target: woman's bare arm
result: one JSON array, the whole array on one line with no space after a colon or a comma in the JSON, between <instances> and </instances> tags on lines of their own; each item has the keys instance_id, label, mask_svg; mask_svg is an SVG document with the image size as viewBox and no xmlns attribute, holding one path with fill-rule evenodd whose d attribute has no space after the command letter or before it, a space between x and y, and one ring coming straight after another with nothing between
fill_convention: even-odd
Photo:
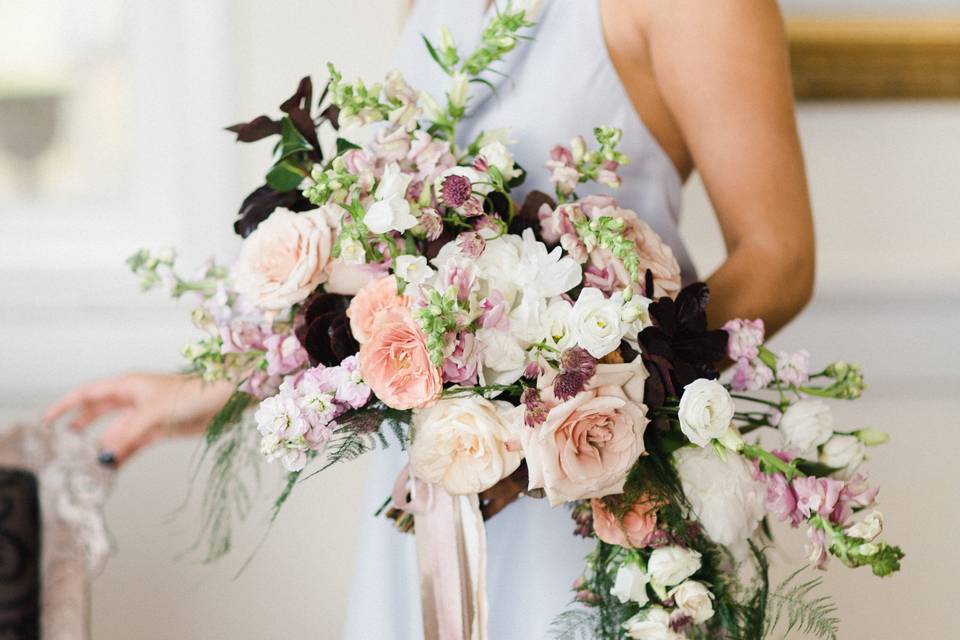
<instances>
[{"instance_id":1,"label":"woman's bare arm","mask_svg":"<svg viewBox=\"0 0 960 640\"><path fill-rule=\"evenodd\" d=\"M651 67L664 102L675 121L690 157L701 175L722 230L728 254L726 261L707 279L713 294L710 312L711 324L717 326L734 317L763 318L771 334L792 319L811 298L814 280L814 232L802 154L796 127L786 39L781 15L774 0L650 0L644 3L626 3L642 26Z\"/></svg>"}]
</instances>

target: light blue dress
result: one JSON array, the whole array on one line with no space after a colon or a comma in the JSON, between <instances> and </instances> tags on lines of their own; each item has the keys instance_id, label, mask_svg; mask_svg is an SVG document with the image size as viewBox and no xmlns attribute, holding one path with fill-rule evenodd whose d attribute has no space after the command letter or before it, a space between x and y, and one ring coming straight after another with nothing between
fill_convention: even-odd
<instances>
[{"instance_id":1,"label":"light blue dress","mask_svg":"<svg viewBox=\"0 0 960 640\"><path fill-rule=\"evenodd\" d=\"M612 125L624 130L621 148L632 161L619 171L624 185L610 194L641 215L673 249L688 283L696 276L678 232L677 220L681 204L681 180L671 160L653 138L633 108L611 62L604 41L596 0L546 0L530 41L521 41L499 68L507 77L491 76L497 94L480 84L471 84L470 118L463 125L461 144L473 139L480 131L509 126L518 144L511 146L517 161L529 174L518 196L534 188L552 194L548 171L543 168L550 148L581 134L589 139L594 125ZM549 623L573 601L571 587L594 543L573 535L574 524L566 507L550 508L546 501L523 497L487 522L488 552L489 638L496 640L532 640L548 637ZM396 532L388 520L371 518L363 522L343 638L351 640L408 640L422 637L414 537ZM485 0L417 0L402 36L395 62L412 86L442 97L450 82L428 56L419 34L436 39L441 25L448 25L461 51L470 51L477 44L485 15ZM371 454L371 468L363 509L370 514L389 494L396 476L405 463L405 456L396 448ZM604 188L590 184L590 193L604 192Z\"/></svg>"}]
</instances>

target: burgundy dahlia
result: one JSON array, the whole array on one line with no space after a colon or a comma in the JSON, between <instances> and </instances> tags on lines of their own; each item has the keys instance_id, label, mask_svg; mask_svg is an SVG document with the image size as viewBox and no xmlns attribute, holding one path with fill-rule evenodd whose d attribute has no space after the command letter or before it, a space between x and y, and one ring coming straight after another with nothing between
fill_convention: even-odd
<instances>
[{"instance_id":1,"label":"burgundy dahlia","mask_svg":"<svg viewBox=\"0 0 960 640\"><path fill-rule=\"evenodd\" d=\"M346 358L359 350L359 345L351 333L346 312L350 299L344 296L327 293L319 293L308 299L301 309L302 316L298 318L296 336L308 353L311 365L322 364L329 366L336 366Z\"/></svg>"}]
</instances>

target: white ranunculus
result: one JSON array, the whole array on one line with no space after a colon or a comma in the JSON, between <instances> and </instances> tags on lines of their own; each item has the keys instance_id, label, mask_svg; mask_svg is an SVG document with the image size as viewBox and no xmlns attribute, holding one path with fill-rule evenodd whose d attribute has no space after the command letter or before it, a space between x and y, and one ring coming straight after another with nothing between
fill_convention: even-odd
<instances>
[{"instance_id":1,"label":"white ranunculus","mask_svg":"<svg viewBox=\"0 0 960 640\"><path fill-rule=\"evenodd\" d=\"M823 401L816 399L802 399L790 406L783 415L778 426L784 440L784 447L791 451L802 454L806 454L827 441L833 433L833 417L829 406Z\"/></svg>"},{"instance_id":2,"label":"white ranunculus","mask_svg":"<svg viewBox=\"0 0 960 640\"><path fill-rule=\"evenodd\" d=\"M483 157L487 161L488 165L496 167L504 177L507 182L520 175L520 170L516 167L513 156L506 146L501 142L495 141L487 144L479 149L478 155Z\"/></svg>"},{"instance_id":3,"label":"white ranunculus","mask_svg":"<svg viewBox=\"0 0 960 640\"><path fill-rule=\"evenodd\" d=\"M626 563L619 568L616 576L614 585L611 589L611 594L618 598L622 604L632 601L642 606L648 603L647 585L649 581L649 577L636 563Z\"/></svg>"},{"instance_id":4,"label":"white ranunculus","mask_svg":"<svg viewBox=\"0 0 960 640\"><path fill-rule=\"evenodd\" d=\"M852 525L844 531L849 536L857 538L861 538L869 542L875 539L882 533L883 527L883 517L881 512L874 510L867 515L863 520Z\"/></svg>"},{"instance_id":5,"label":"white ranunculus","mask_svg":"<svg viewBox=\"0 0 960 640\"><path fill-rule=\"evenodd\" d=\"M676 640L684 638L670 628L670 613L660 606L652 606L642 610L622 625L630 638L634 640Z\"/></svg>"},{"instance_id":6,"label":"white ranunculus","mask_svg":"<svg viewBox=\"0 0 960 640\"><path fill-rule=\"evenodd\" d=\"M571 329L576 334L577 344L586 350L594 357L599 359L614 351L620 344L623 334L623 327L621 319L621 303L614 297L606 298L601 290L590 287L581 290L572 310L570 321Z\"/></svg>"},{"instance_id":7,"label":"white ranunculus","mask_svg":"<svg viewBox=\"0 0 960 640\"><path fill-rule=\"evenodd\" d=\"M683 490L690 504L694 516L712 541L730 547L735 554L746 552L745 542L754 532L765 513L765 485L754 479L751 467L740 455L728 454L722 458L711 448L683 447L674 454L674 463L680 478Z\"/></svg>"},{"instance_id":8,"label":"white ranunculus","mask_svg":"<svg viewBox=\"0 0 960 640\"><path fill-rule=\"evenodd\" d=\"M424 282L433 276L434 272L427 264L427 259L423 256L401 255L395 259L395 274L412 285L416 286Z\"/></svg>"},{"instance_id":9,"label":"white ranunculus","mask_svg":"<svg viewBox=\"0 0 960 640\"><path fill-rule=\"evenodd\" d=\"M369 230L379 234L394 231L403 232L417 225L417 218L412 215L410 205L406 198L406 192L413 176L402 172L398 164L390 163L385 168L374 195L375 201L369 208L364 217L364 222Z\"/></svg>"},{"instance_id":10,"label":"white ranunculus","mask_svg":"<svg viewBox=\"0 0 960 640\"><path fill-rule=\"evenodd\" d=\"M715 614L712 603L713 595L705 585L700 582L692 580L687 580L669 592L674 599L676 605L683 613L691 618L695 624L700 624L708 620Z\"/></svg>"},{"instance_id":11,"label":"white ranunculus","mask_svg":"<svg viewBox=\"0 0 960 640\"><path fill-rule=\"evenodd\" d=\"M516 381L522 376L526 363L526 353L523 347L511 332L494 329L479 329L476 334L481 350L481 384L511 384Z\"/></svg>"},{"instance_id":12,"label":"white ranunculus","mask_svg":"<svg viewBox=\"0 0 960 640\"><path fill-rule=\"evenodd\" d=\"M649 558L647 570L653 582L661 586L672 586L680 584L698 570L701 565L701 554L697 551L674 545L656 548Z\"/></svg>"},{"instance_id":13,"label":"white ranunculus","mask_svg":"<svg viewBox=\"0 0 960 640\"><path fill-rule=\"evenodd\" d=\"M413 418L413 440L408 449L410 468L415 476L431 483L439 484L451 495L474 494L486 490L517 469L523 456L519 451L519 428L523 421L510 414L522 409L505 402L493 402L476 395L463 398L440 399L433 407L416 411Z\"/></svg>"},{"instance_id":14,"label":"white ranunculus","mask_svg":"<svg viewBox=\"0 0 960 640\"><path fill-rule=\"evenodd\" d=\"M724 386L715 380L700 378L685 386L679 402L678 415L681 430L690 441L700 447L706 446L714 439L723 437L730 428L734 413L734 403L729 393Z\"/></svg>"},{"instance_id":15,"label":"white ranunculus","mask_svg":"<svg viewBox=\"0 0 960 640\"><path fill-rule=\"evenodd\" d=\"M822 447L820 451L820 462L835 469L841 470L841 475L850 475L862 463L865 457L865 446L858 437L851 435L844 435L838 434L831 437Z\"/></svg>"},{"instance_id":16,"label":"white ranunculus","mask_svg":"<svg viewBox=\"0 0 960 640\"><path fill-rule=\"evenodd\" d=\"M456 108L465 108L468 96L469 78L465 73L457 73L452 76L452 83L448 98L451 105Z\"/></svg>"}]
</instances>

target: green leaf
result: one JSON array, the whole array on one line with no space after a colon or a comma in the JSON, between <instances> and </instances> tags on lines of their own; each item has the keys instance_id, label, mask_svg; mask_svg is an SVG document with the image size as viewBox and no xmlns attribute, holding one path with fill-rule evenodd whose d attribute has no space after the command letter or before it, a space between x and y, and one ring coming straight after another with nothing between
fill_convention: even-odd
<instances>
[{"instance_id":1,"label":"green leaf","mask_svg":"<svg viewBox=\"0 0 960 640\"><path fill-rule=\"evenodd\" d=\"M285 159L274 165L266 175L266 182L268 186L278 192L288 192L298 188L305 176L303 171L297 164Z\"/></svg>"},{"instance_id":2,"label":"green leaf","mask_svg":"<svg viewBox=\"0 0 960 640\"><path fill-rule=\"evenodd\" d=\"M445 73L449 74L450 70L447 66L441 59L438 52L436 50L429 39L425 35L421 34L422 39L426 46L430 56L444 71Z\"/></svg>"},{"instance_id":3,"label":"green leaf","mask_svg":"<svg viewBox=\"0 0 960 640\"><path fill-rule=\"evenodd\" d=\"M205 435L208 446L213 443L222 436L225 431L239 423L242 417L244 412L253 400L253 396L243 392L235 391L220 410L213 418L207 427Z\"/></svg>"},{"instance_id":4,"label":"green leaf","mask_svg":"<svg viewBox=\"0 0 960 640\"><path fill-rule=\"evenodd\" d=\"M361 147L343 138L338 137L336 141L336 155L340 155L347 151L351 149L360 149Z\"/></svg>"},{"instance_id":5,"label":"green leaf","mask_svg":"<svg viewBox=\"0 0 960 640\"><path fill-rule=\"evenodd\" d=\"M284 117L281 122L282 127L281 132L281 139L274 148L274 163L276 164L288 157L295 154L312 150L312 147L306 139L296 128L292 121L288 117Z\"/></svg>"}]
</instances>

